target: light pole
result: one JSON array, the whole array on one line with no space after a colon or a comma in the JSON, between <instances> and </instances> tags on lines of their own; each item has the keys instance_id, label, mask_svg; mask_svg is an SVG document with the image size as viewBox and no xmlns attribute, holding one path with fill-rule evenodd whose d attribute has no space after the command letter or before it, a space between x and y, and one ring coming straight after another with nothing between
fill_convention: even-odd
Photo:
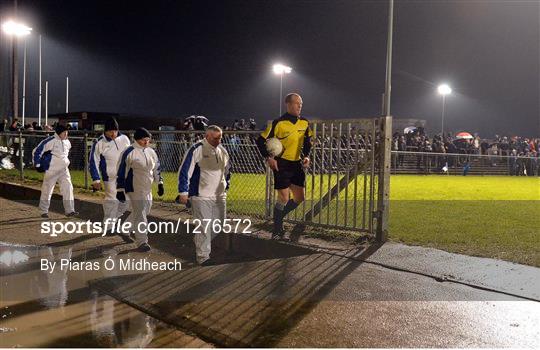
<instances>
[{"instance_id":1,"label":"light pole","mask_svg":"<svg viewBox=\"0 0 540 350\"><path fill-rule=\"evenodd\" d=\"M440 95L442 95L442 115L441 132L441 136L443 140L444 138L444 123L445 109L445 105L446 95L447 95L451 94L452 90L449 85L445 84L440 84L442 85L439 85L437 90Z\"/></svg>"},{"instance_id":2,"label":"light pole","mask_svg":"<svg viewBox=\"0 0 540 350\"><path fill-rule=\"evenodd\" d=\"M393 33L393 16L394 0L390 0L389 3L388 20L387 47L386 66L385 89L384 97L383 102L383 116L390 116L391 88L392 66L392 55Z\"/></svg>"},{"instance_id":3,"label":"light pole","mask_svg":"<svg viewBox=\"0 0 540 350\"><path fill-rule=\"evenodd\" d=\"M12 98L13 102L12 109L13 114L12 117L14 119L18 117L18 77L17 54L17 38L29 35L32 29L23 24L10 20L2 24L2 30L8 35L12 37L12 83L13 87L12 94Z\"/></svg>"},{"instance_id":4,"label":"light pole","mask_svg":"<svg viewBox=\"0 0 540 350\"><path fill-rule=\"evenodd\" d=\"M69 101L69 77L66 77L66 110L65 108L66 114L68 113Z\"/></svg>"},{"instance_id":5,"label":"light pole","mask_svg":"<svg viewBox=\"0 0 540 350\"><path fill-rule=\"evenodd\" d=\"M49 125L48 124L48 81L45 81L45 126ZM40 120L41 122L41 119ZM41 127L41 124L40 125Z\"/></svg>"},{"instance_id":6,"label":"light pole","mask_svg":"<svg viewBox=\"0 0 540 350\"><path fill-rule=\"evenodd\" d=\"M27 41L25 37L24 43L24 47L23 66L23 80L22 101L22 124L24 127L25 123L25 113L26 93L26 75L27 55Z\"/></svg>"},{"instance_id":7,"label":"light pole","mask_svg":"<svg viewBox=\"0 0 540 350\"><path fill-rule=\"evenodd\" d=\"M40 126L42 125L41 120L42 122L42 37L40 33L39 38L39 84L38 111L38 125Z\"/></svg>"},{"instance_id":8,"label":"light pole","mask_svg":"<svg viewBox=\"0 0 540 350\"><path fill-rule=\"evenodd\" d=\"M282 113L282 109L283 79L283 75L286 74L290 74L292 70L292 68L281 64L277 64L273 65L273 72L278 75L280 76L280 96L279 107L280 105L279 112L280 117Z\"/></svg>"}]
</instances>

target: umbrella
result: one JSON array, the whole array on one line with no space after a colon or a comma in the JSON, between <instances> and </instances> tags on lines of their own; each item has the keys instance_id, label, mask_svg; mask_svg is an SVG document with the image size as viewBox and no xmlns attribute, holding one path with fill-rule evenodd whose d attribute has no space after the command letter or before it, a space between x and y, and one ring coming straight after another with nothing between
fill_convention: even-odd
<instances>
[{"instance_id":1,"label":"umbrella","mask_svg":"<svg viewBox=\"0 0 540 350\"><path fill-rule=\"evenodd\" d=\"M408 126L410 127L406 127L404 130L404 132L405 134L412 133L417 130L417 128L413 126Z\"/></svg>"},{"instance_id":2,"label":"umbrella","mask_svg":"<svg viewBox=\"0 0 540 350\"><path fill-rule=\"evenodd\" d=\"M474 138L470 133L466 132L459 132L461 133L457 133L455 136L457 140L467 140L474 139Z\"/></svg>"},{"instance_id":3,"label":"umbrella","mask_svg":"<svg viewBox=\"0 0 540 350\"><path fill-rule=\"evenodd\" d=\"M209 119L203 116L195 116L194 120L193 121L193 126L195 130L205 130L208 125L207 123L209 120Z\"/></svg>"}]
</instances>

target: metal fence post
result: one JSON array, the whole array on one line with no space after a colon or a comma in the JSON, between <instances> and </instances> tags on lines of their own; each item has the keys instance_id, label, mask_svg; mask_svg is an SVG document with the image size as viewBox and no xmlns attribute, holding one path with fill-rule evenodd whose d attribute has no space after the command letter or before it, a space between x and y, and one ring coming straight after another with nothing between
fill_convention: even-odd
<instances>
[{"instance_id":1,"label":"metal fence post","mask_svg":"<svg viewBox=\"0 0 540 350\"><path fill-rule=\"evenodd\" d=\"M20 177L21 181L24 181L23 159L23 150L24 148L22 136L22 130L19 130L19 145L18 149L19 155L19 164Z\"/></svg>"},{"instance_id":2,"label":"metal fence post","mask_svg":"<svg viewBox=\"0 0 540 350\"><path fill-rule=\"evenodd\" d=\"M390 188L391 146L392 137L391 133L392 129L392 117L388 116L380 118L380 128L379 130L381 134L380 157L380 166L379 168L377 210L378 216L376 231L376 238L377 242L385 242L388 237L389 202Z\"/></svg>"},{"instance_id":3,"label":"metal fence post","mask_svg":"<svg viewBox=\"0 0 540 350\"><path fill-rule=\"evenodd\" d=\"M88 143L87 145L88 137L88 133L86 133L85 132L83 141L84 145L84 185L85 189L88 189L88 168L89 164L88 153Z\"/></svg>"},{"instance_id":4,"label":"metal fence post","mask_svg":"<svg viewBox=\"0 0 540 350\"><path fill-rule=\"evenodd\" d=\"M270 185L270 178L271 174L269 166L266 163L265 170L265 215L267 219L271 219L271 195L270 190L271 192Z\"/></svg>"}]
</instances>

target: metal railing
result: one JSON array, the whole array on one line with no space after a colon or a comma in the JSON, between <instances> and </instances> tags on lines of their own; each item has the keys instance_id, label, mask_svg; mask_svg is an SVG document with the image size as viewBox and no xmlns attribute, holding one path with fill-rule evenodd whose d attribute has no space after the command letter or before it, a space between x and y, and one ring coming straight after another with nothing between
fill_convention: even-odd
<instances>
[{"instance_id":1,"label":"metal railing","mask_svg":"<svg viewBox=\"0 0 540 350\"><path fill-rule=\"evenodd\" d=\"M312 128L315 142L310 155L311 160L310 168L306 169L305 200L292 212L288 215L288 221L301 224L309 224L320 227L355 230L375 235L377 239L382 241L386 240L389 190L391 126L391 118L372 118L330 121L312 121ZM268 217L277 197L273 189L273 176L268 171L267 182L267 199Z\"/></svg>"},{"instance_id":2,"label":"metal railing","mask_svg":"<svg viewBox=\"0 0 540 350\"><path fill-rule=\"evenodd\" d=\"M531 156L516 156L486 155L457 153L410 152L408 151L392 151L392 174L438 174L461 175L499 175L522 176L540 176L540 158Z\"/></svg>"}]
</instances>

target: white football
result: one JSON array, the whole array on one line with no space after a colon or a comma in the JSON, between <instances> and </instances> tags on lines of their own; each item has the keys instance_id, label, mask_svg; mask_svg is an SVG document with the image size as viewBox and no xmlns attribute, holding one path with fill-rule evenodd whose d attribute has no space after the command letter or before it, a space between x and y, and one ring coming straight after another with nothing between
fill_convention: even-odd
<instances>
[{"instance_id":1,"label":"white football","mask_svg":"<svg viewBox=\"0 0 540 350\"><path fill-rule=\"evenodd\" d=\"M266 140L266 148L268 152L271 156L279 156L283 151L283 146L281 142L276 138L270 138Z\"/></svg>"}]
</instances>

